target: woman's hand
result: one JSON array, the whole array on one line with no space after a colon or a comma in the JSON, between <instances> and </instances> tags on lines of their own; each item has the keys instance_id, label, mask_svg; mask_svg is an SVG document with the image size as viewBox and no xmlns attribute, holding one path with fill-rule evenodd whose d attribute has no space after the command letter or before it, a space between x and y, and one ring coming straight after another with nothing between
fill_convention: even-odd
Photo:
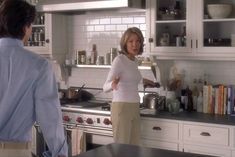
<instances>
[{"instance_id":1,"label":"woman's hand","mask_svg":"<svg viewBox=\"0 0 235 157\"><path fill-rule=\"evenodd\" d=\"M149 87L154 88L152 87L156 87L159 88L160 86L161 85L157 82L154 82L148 79L144 78L143 77L143 82L144 88Z\"/></svg>"},{"instance_id":2,"label":"woman's hand","mask_svg":"<svg viewBox=\"0 0 235 157\"><path fill-rule=\"evenodd\" d=\"M120 80L120 77L115 77L112 82L112 88L113 90L117 90L118 89L117 86Z\"/></svg>"}]
</instances>

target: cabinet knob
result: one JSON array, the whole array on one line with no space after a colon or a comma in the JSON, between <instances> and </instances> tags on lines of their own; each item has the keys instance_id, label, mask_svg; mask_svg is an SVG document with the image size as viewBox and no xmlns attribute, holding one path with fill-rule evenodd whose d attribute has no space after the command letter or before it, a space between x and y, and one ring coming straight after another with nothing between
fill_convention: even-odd
<instances>
[{"instance_id":1,"label":"cabinet knob","mask_svg":"<svg viewBox=\"0 0 235 157\"><path fill-rule=\"evenodd\" d=\"M89 124L93 124L93 120L91 118L87 118L86 123Z\"/></svg>"},{"instance_id":2,"label":"cabinet knob","mask_svg":"<svg viewBox=\"0 0 235 157\"><path fill-rule=\"evenodd\" d=\"M68 122L72 119L70 117L65 115L64 117L63 115L63 120L66 122Z\"/></svg>"},{"instance_id":3,"label":"cabinet knob","mask_svg":"<svg viewBox=\"0 0 235 157\"><path fill-rule=\"evenodd\" d=\"M105 118L103 122L105 125L110 125L111 123L111 121L107 118Z\"/></svg>"},{"instance_id":4,"label":"cabinet knob","mask_svg":"<svg viewBox=\"0 0 235 157\"><path fill-rule=\"evenodd\" d=\"M148 42L149 40L149 43L152 43L154 41L153 38L149 38Z\"/></svg>"},{"instance_id":5,"label":"cabinet knob","mask_svg":"<svg viewBox=\"0 0 235 157\"><path fill-rule=\"evenodd\" d=\"M46 39L45 42L48 43L51 41L48 39Z\"/></svg>"}]
</instances>

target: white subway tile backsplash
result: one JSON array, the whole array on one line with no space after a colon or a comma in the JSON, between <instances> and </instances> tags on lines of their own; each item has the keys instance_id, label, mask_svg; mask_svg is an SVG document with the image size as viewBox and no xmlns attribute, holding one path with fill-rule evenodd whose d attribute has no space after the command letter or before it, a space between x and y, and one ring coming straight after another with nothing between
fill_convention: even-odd
<instances>
[{"instance_id":1,"label":"white subway tile backsplash","mask_svg":"<svg viewBox=\"0 0 235 157\"><path fill-rule=\"evenodd\" d=\"M134 17L134 23L138 23L143 24L145 23L145 17Z\"/></svg>"},{"instance_id":2,"label":"white subway tile backsplash","mask_svg":"<svg viewBox=\"0 0 235 157\"><path fill-rule=\"evenodd\" d=\"M105 29L104 25L96 25L94 30L97 31L104 31Z\"/></svg>"},{"instance_id":3,"label":"white subway tile backsplash","mask_svg":"<svg viewBox=\"0 0 235 157\"><path fill-rule=\"evenodd\" d=\"M146 32L142 31L143 37L146 38Z\"/></svg>"},{"instance_id":4,"label":"white subway tile backsplash","mask_svg":"<svg viewBox=\"0 0 235 157\"><path fill-rule=\"evenodd\" d=\"M110 18L103 18L101 19L100 20L100 24L110 24L111 22L110 23Z\"/></svg>"},{"instance_id":5,"label":"white subway tile backsplash","mask_svg":"<svg viewBox=\"0 0 235 157\"><path fill-rule=\"evenodd\" d=\"M69 80L70 86L80 86L85 83L86 85L84 86L88 87L91 87L102 88L105 81L108 73L108 69L101 69L83 68L73 68L72 71L72 75ZM97 72L99 72L99 75L97 75Z\"/></svg>"},{"instance_id":6,"label":"white subway tile backsplash","mask_svg":"<svg viewBox=\"0 0 235 157\"><path fill-rule=\"evenodd\" d=\"M140 27L139 27L141 31L146 31L146 24L140 24Z\"/></svg>"},{"instance_id":7,"label":"white subway tile backsplash","mask_svg":"<svg viewBox=\"0 0 235 157\"><path fill-rule=\"evenodd\" d=\"M132 27L136 27L139 28L139 24L128 24L128 28Z\"/></svg>"},{"instance_id":8,"label":"white subway tile backsplash","mask_svg":"<svg viewBox=\"0 0 235 157\"><path fill-rule=\"evenodd\" d=\"M115 31L116 29L116 25L105 25L105 31Z\"/></svg>"},{"instance_id":9,"label":"white subway tile backsplash","mask_svg":"<svg viewBox=\"0 0 235 157\"><path fill-rule=\"evenodd\" d=\"M122 21L121 18L111 18L111 24L121 24Z\"/></svg>"},{"instance_id":10,"label":"white subway tile backsplash","mask_svg":"<svg viewBox=\"0 0 235 157\"><path fill-rule=\"evenodd\" d=\"M99 19L91 19L90 21L90 25L98 25L99 23Z\"/></svg>"},{"instance_id":11,"label":"white subway tile backsplash","mask_svg":"<svg viewBox=\"0 0 235 157\"><path fill-rule=\"evenodd\" d=\"M100 48L102 52L106 52L109 51L110 47L108 46L115 47L119 47L119 42L123 32L129 27L139 27L140 29L140 25L144 25L145 24L134 23L134 18L140 18L144 17L144 13L118 13L114 15L111 11L106 13L97 13L93 14L91 13L83 15L74 15L69 17L69 19L70 23L68 27L70 27L69 32L69 51L72 51L76 48L80 46L84 49L84 47L88 47L92 43L96 43ZM143 34L145 34L145 31L143 30Z\"/></svg>"},{"instance_id":12,"label":"white subway tile backsplash","mask_svg":"<svg viewBox=\"0 0 235 157\"><path fill-rule=\"evenodd\" d=\"M122 18L122 23L125 24L129 24L133 23L133 18L131 17L124 17L126 18Z\"/></svg>"},{"instance_id":13,"label":"white subway tile backsplash","mask_svg":"<svg viewBox=\"0 0 235 157\"><path fill-rule=\"evenodd\" d=\"M117 29L116 27L117 31L124 31L128 28L127 25L117 25Z\"/></svg>"},{"instance_id":14,"label":"white subway tile backsplash","mask_svg":"<svg viewBox=\"0 0 235 157\"><path fill-rule=\"evenodd\" d=\"M89 32L94 31L94 26L88 26L90 25L86 26L86 30Z\"/></svg>"}]
</instances>

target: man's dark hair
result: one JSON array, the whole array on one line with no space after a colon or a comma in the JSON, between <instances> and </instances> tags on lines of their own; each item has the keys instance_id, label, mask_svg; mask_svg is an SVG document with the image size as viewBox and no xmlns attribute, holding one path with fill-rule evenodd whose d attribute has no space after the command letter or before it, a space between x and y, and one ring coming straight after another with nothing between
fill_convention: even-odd
<instances>
[{"instance_id":1,"label":"man's dark hair","mask_svg":"<svg viewBox=\"0 0 235 157\"><path fill-rule=\"evenodd\" d=\"M31 5L25 1L21 0L3 0L1 4L0 5L0 38L5 37L10 37L14 38L23 39L25 32L24 27L27 26L29 27L33 22L34 20L36 15L36 11L35 6Z\"/></svg>"}]
</instances>

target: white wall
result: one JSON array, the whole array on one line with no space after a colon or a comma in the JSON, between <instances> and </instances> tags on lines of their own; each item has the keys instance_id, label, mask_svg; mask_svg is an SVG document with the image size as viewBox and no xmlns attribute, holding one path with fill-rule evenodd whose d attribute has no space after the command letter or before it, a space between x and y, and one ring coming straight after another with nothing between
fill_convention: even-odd
<instances>
[{"instance_id":1,"label":"white wall","mask_svg":"<svg viewBox=\"0 0 235 157\"><path fill-rule=\"evenodd\" d=\"M90 55L91 47L92 49L92 44L97 44L98 55L104 55L110 51L110 48L114 47L119 48L119 42L123 32L129 27L133 27L134 26L140 28L145 38L146 25L145 16L145 12L139 13L121 13L115 12L115 15L112 11L101 12L95 11L97 12L89 12L83 15L73 15L69 17L69 52L73 58L75 55L75 50L86 50L88 55Z\"/></svg>"}]
</instances>

